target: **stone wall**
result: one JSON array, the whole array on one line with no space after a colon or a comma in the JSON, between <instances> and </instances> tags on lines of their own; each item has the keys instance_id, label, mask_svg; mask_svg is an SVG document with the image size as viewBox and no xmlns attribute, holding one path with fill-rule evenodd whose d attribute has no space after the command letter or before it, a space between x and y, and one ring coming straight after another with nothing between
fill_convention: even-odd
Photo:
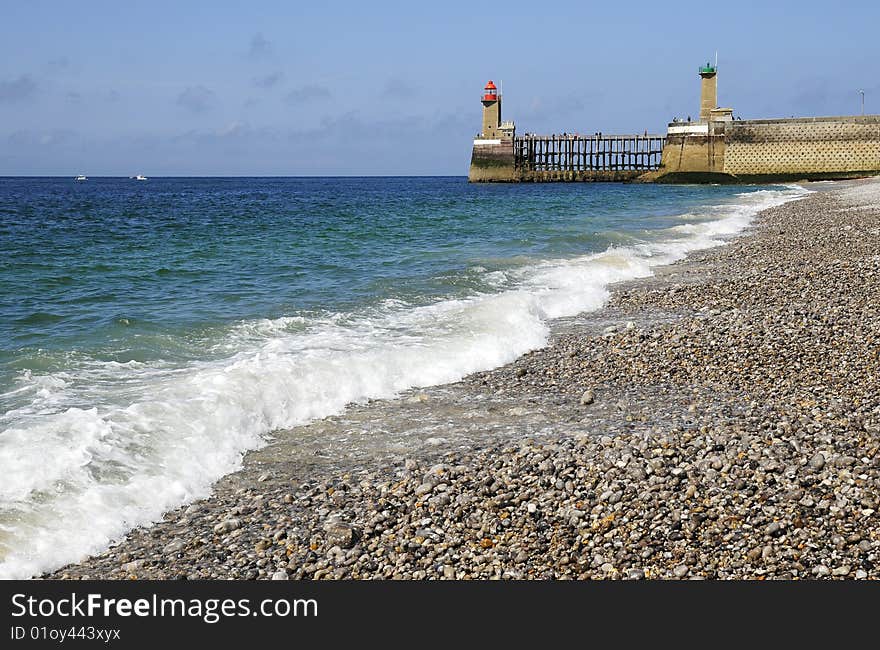
<instances>
[{"instance_id":1,"label":"stone wall","mask_svg":"<svg viewBox=\"0 0 880 650\"><path fill-rule=\"evenodd\" d=\"M725 141L723 136L711 135L691 135L669 135L664 147L660 169L656 176L667 181L679 180L681 176L688 174L706 174L710 175L723 173L725 150ZM700 182L697 177L680 179L686 181Z\"/></svg>"},{"instance_id":2,"label":"stone wall","mask_svg":"<svg viewBox=\"0 0 880 650\"><path fill-rule=\"evenodd\" d=\"M724 161L724 172L740 177L759 176L835 175L880 172L880 116L853 116L842 117L736 121L728 124L726 130L726 149Z\"/></svg>"},{"instance_id":3,"label":"stone wall","mask_svg":"<svg viewBox=\"0 0 880 650\"><path fill-rule=\"evenodd\" d=\"M512 182L517 180L515 166L513 139L508 140L500 140L490 143L474 143L468 178L470 182Z\"/></svg>"}]
</instances>

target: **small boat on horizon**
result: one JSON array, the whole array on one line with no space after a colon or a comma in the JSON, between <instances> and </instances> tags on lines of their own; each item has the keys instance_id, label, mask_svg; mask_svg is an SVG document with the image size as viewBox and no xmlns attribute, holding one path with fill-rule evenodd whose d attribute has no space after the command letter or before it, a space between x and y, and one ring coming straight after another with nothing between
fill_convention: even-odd
<instances>
[{"instance_id":1,"label":"small boat on horizon","mask_svg":"<svg viewBox=\"0 0 880 650\"><path fill-rule=\"evenodd\" d=\"M87 179L88 178L84 175L81 174L75 177L75 181L86 181Z\"/></svg>"},{"instance_id":2,"label":"small boat on horizon","mask_svg":"<svg viewBox=\"0 0 880 650\"><path fill-rule=\"evenodd\" d=\"M147 177L141 174L139 174L131 178L140 181L146 181L147 179Z\"/></svg>"}]
</instances>

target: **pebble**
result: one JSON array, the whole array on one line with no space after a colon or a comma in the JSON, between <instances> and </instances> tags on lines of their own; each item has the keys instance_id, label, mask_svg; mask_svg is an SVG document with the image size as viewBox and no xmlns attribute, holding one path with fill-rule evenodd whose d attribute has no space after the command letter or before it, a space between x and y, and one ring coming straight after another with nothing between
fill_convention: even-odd
<instances>
[{"instance_id":1,"label":"pebble","mask_svg":"<svg viewBox=\"0 0 880 650\"><path fill-rule=\"evenodd\" d=\"M186 546L186 542L183 540L175 540L163 547L163 553L168 554L172 554L176 553L181 550Z\"/></svg>"},{"instance_id":2,"label":"pebble","mask_svg":"<svg viewBox=\"0 0 880 650\"><path fill-rule=\"evenodd\" d=\"M127 574L132 574L137 573L139 569L145 565L146 561L143 559L139 559L123 563L120 568L123 572Z\"/></svg>"},{"instance_id":3,"label":"pebble","mask_svg":"<svg viewBox=\"0 0 880 650\"><path fill-rule=\"evenodd\" d=\"M346 522L335 519L330 519L325 523L323 528L327 543L330 547L337 546L343 549L347 549L353 546L360 536L360 531L354 526Z\"/></svg>"},{"instance_id":4,"label":"pebble","mask_svg":"<svg viewBox=\"0 0 880 650\"><path fill-rule=\"evenodd\" d=\"M825 467L826 461L824 454L820 452L817 453L810 459L809 464L810 468L816 471L820 471Z\"/></svg>"},{"instance_id":5,"label":"pebble","mask_svg":"<svg viewBox=\"0 0 880 650\"><path fill-rule=\"evenodd\" d=\"M213 529L215 533L219 534L223 534L228 533L237 529L241 527L241 523L239 519L235 518L230 518L232 519L227 519L215 525Z\"/></svg>"},{"instance_id":6,"label":"pebble","mask_svg":"<svg viewBox=\"0 0 880 650\"><path fill-rule=\"evenodd\" d=\"M416 488L414 492L415 496L422 496L427 494L433 491L435 487L433 483L422 483Z\"/></svg>"}]
</instances>

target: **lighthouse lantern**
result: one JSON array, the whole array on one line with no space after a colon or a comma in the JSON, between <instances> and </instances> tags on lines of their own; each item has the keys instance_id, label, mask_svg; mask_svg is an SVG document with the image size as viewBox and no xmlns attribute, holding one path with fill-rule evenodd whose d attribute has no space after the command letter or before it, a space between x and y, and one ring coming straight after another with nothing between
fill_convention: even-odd
<instances>
[{"instance_id":1,"label":"lighthouse lantern","mask_svg":"<svg viewBox=\"0 0 880 650\"><path fill-rule=\"evenodd\" d=\"M497 89L495 85L492 80L489 80L484 89L484 93L482 101L494 101L498 100Z\"/></svg>"}]
</instances>

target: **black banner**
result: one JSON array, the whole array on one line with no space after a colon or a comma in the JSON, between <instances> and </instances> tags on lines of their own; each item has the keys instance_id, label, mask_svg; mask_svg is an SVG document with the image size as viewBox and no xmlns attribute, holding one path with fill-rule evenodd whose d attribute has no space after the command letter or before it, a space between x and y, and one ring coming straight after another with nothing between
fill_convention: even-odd
<instances>
[{"instance_id":1,"label":"black banner","mask_svg":"<svg viewBox=\"0 0 880 650\"><path fill-rule=\"evenodd\" d=\"M163 643L175 647L184 639L198 639L199 645L244 643L268 639L289 640L323 638L334 648L341 640L391 642L412 638L415 646L458 629L467 648L477 641L548 639L574 634L584 639L610 634L629 645L632 641L710 634L711 640L763 629L762 639L786 639L807 632L812 640L833 629L836 641L873 627L879 589L868 583L733 583L657 582L638 583L460 582L101 582L0 581L3 603L0 648L91 646L96 647L155 647ZM833 624L835 617L858 624Z\"/></svg>"}]
</instances>

